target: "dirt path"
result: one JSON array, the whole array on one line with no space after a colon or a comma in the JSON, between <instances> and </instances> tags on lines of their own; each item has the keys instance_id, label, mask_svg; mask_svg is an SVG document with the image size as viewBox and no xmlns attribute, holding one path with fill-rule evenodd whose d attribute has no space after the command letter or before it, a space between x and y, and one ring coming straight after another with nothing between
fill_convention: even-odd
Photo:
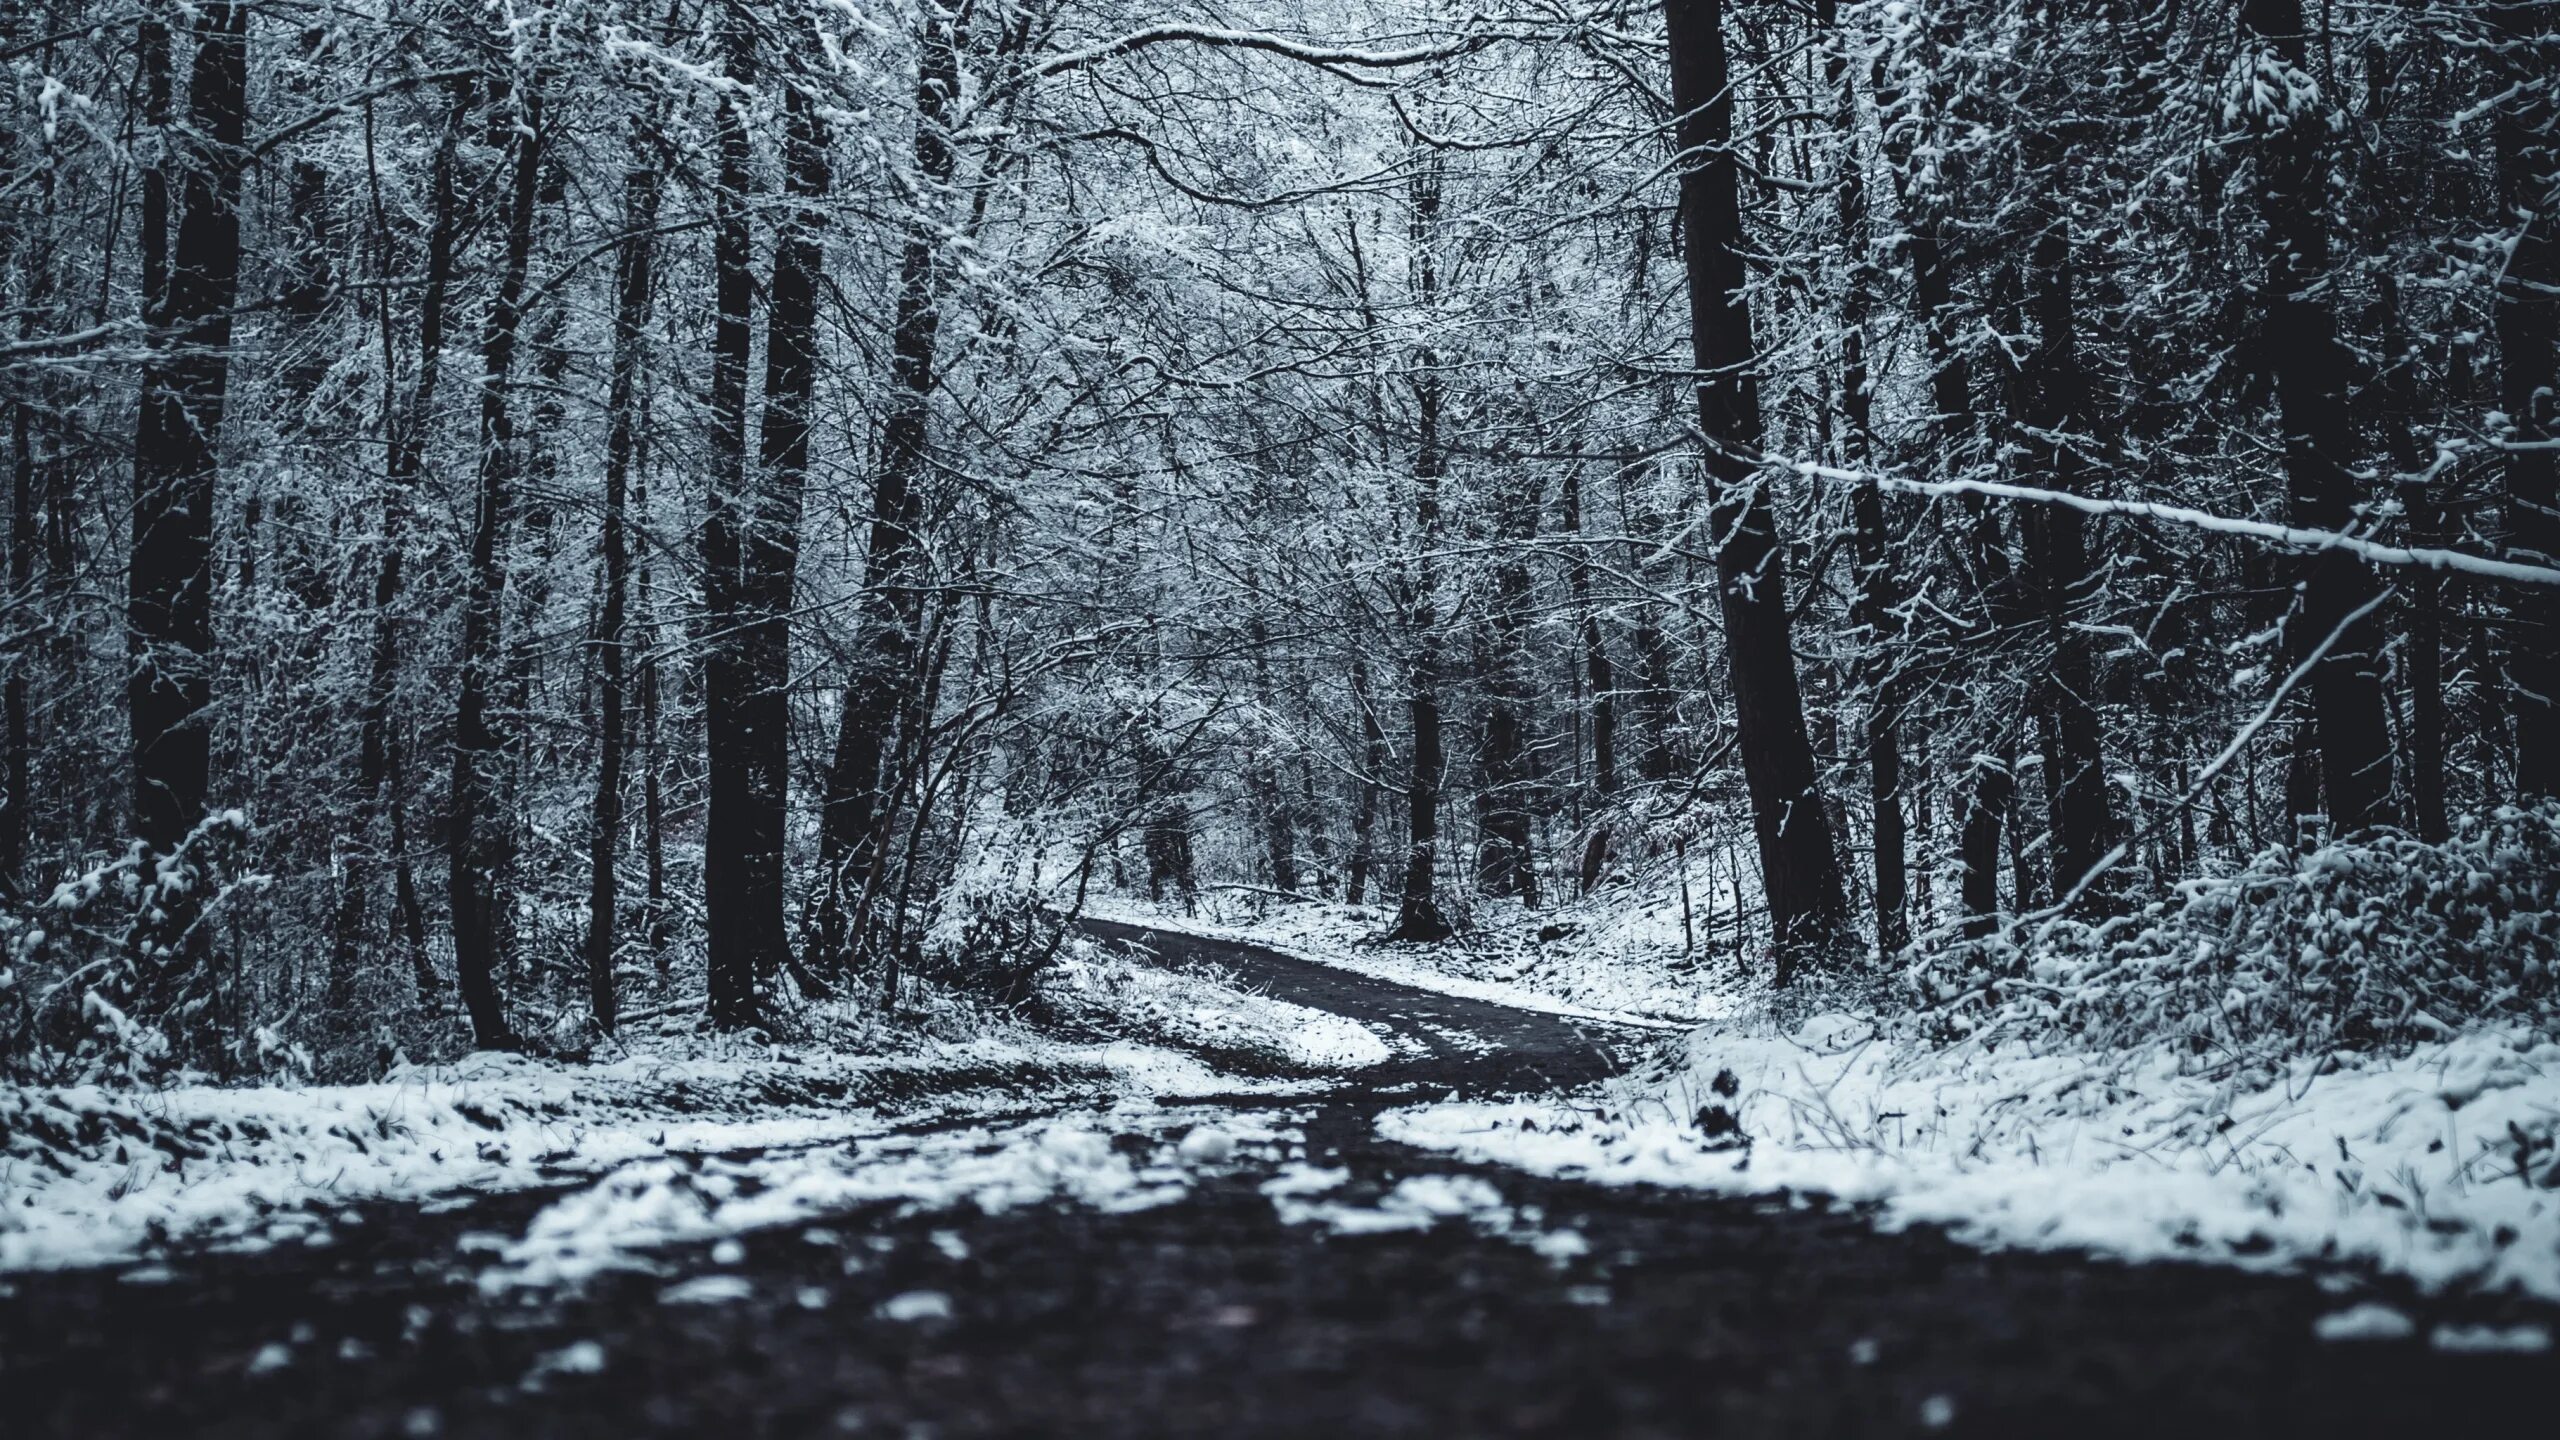
<instances>
[{"instance_id":1,"label":"dirt path","mask_svg":"<svg viewBox=\"0 0 2560 1440\"><path fill-rule=\"evenodd\" d=\"M1476 1092L1591 1079L1641 1043L1558 1018L1418 993L1244 947L1165 937L1167 959L1215 958L1284 998L1404 1029L1430 1051L1353 1090L1287 1104L1310 1163L1350 1172L1328 1201L1366 1206L1413 1176L1468 1176L1495 1188L1514 1221L1362 1235L1285 1222L1261 1188L1275 1167L1245 1164L1164 1207L1118 1214L1068 1204L903 1215L887 1204L749 1235L734 1253L696 1245L660 1253L660 1274L607 1274L580 1293L483 1294L484 1235L515 1234L550 1196L495 1197L460 1212L370 1211L332 1247L186 1259L156 1284L99 1272L19 1278L0 1308L0 1429L11 1435L482 1435L1288 1436L1981 1434L2432 1435L2490 1423L2516 1434L2548 1427L2560 1358L2443 1354L2414 1341L2344 1345L2315 1341L2311 1322L2342 1302L2307 1281L2180 1266L2129 1267L2062 1255L1983 1254L1927 1232L1887 1236L1838 1208L1585 1186L1468 1167L1374 1140L1365 1116L1404 1086ZM666 1304L673 1282L726 1275L725 1303ZM1523 1235L1577 1234L1586 1254L1539 1253Z\"/></svg>"},{"instance_id":2,"label":"dirt path","mask_svg":"<svg viewBox=\"0 0 2560 1440\"><path fill-rule=\"evenodd\" d=\"M1660 1034L1417 989L1258 946L1089 918L1080 927L1108 943L1177 967L1203 962L1219 965L1275 997L1393 1031L1422 1052L1361 1073L1337 1103L1350 1103L1364 1096L1404 1098L1426 1089L1433 1098L1452 1091L1469 1096L1531 1093L1575 1088L1618 1072L1660 1038Z\"/></svg>"}]
</instances>

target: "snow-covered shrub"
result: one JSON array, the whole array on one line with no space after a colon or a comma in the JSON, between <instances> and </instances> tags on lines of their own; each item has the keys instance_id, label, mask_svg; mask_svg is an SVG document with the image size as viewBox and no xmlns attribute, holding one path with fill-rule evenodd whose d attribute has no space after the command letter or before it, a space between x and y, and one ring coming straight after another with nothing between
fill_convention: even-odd
<instances>
[{"instance_id":1,"label":"snow-covered shrub","mask_svg":"<svg viewBox=\"0 0 2560 1440\"><path fill-rule=\"evenodd\" d=\"M242 1026L228 1004L230 969L214 952L213 926L238 894L260 887L263 877L241 873L252 830L241 811L210 815L168 853L153 856L137 841L118 859L65 880L39 901L0 914L0 1075L45 1082L148 1079L211 1058L227 1071L298 1066L301 1054L266 1027Z\"/></svg>"},{"instance_id":2,"label":"snow-covered shrub","mask_svg":"<svg viewBox=\"0 0 2560 1440\"><path fill-rule=\"evenodd\" d=\"M926 951L925 976L1008 1009L1018 1007L1030 999L1039 975L1054 963L1065 938L1065 920L1035 894L1019 891L987 891L970 896L955 933Z\"/></svg>"},{"instance_id":3,"label":"snow-covered shrub","mask_svg":"<svg viewBox=\"0 0 2560 1440\"><path fill-rule=\"evenodd\" d=\"M2174 1040L2201 1064L2243 1063L2342 1049L2399 1049L2489 1020L2520 1021L2549 1035L2560 1010L2560 804L2466 818L2450 840L2433 845L2399 832L2379 832L2304 850L2270 847L2237 873L2187 881L2135 914L2095 924L2058 920L2018 926L2000 937L1925 952L1908 974L1933 1023L1949 1034L2064 1039L2115 1049Z\"/></svg>"}]
</instances>

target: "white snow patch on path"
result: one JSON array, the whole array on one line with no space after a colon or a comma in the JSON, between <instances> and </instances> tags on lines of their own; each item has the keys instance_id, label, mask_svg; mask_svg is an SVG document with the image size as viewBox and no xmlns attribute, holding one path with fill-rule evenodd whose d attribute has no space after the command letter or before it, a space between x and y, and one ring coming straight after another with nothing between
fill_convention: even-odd
<instances>
[{"instance_id":1,"label":"white snow patch on path","mask_svg":"<svg viewBox=\"0 0 2560 1440\"><path fill-rule=\"evenodd\" d=\"M1448 974L1406 957L1383 953L1357 953L1344 948L1303 946L1276 940L1265 930L1167 914L1150 906L1111 897L1088 897L1083 913L1098 920L1173 933L1251 945L1293 958L1432 993L1502 1005L1516 1009L1635 1028L1669 1031L1690 1028L1684 1024L1634 1014L1584 1007L1518 985Z\"/></svg>"},{"instance_id":2,"label":"white snow patch on path","mask_svg":"<svg viewBox=\"0 0 2560 1440\"><path fill-rule=\"evenodd\" d=\"M999 1035L892 1056L818 1060L749 1048L713 1055L641 1055L580 1067L484 1053L450 1065L408 1068L377 1084L322 1086L0 1089L0 1272L117 1263L189 1244L235 1248L328 1243L346 1206L379 1200L445 1205L482 1193L550 1184L652 1159L837 1143L922 1116L983 1114L1021 1104L1019 1091L969 1089L1008 1066L1041 1067L1103 1093L1173 1096L1286 1086L1224 1078L1193 1057L1135 1041L1084 1047ZM897 1079L890 1092L929 1090L947 1074L951 1090L884 1110L862 1102L866 1083Z\"/></svg>"},{"instance_id":3,"label":"white snow patch on path","mask_svg":"<svg viewBox=\"0 0 2560 1440\"><path fill-rule=\"evenodd\" d=\"M2141 1058L1939 1051L1875 1040L1839 1051L1784 1039L1700 1031L1686 1069L1666 1083L1621 1086L1578 1100L1424 1105L1380 1117L1386 1138L1544 1174L1748 1193L1802 1190L1878 1204L1886 1227L1937 1222L1978 1243L2088 1249L2138 1260L2186 1257L2263 1269L2346 1262L2404 1274L2430 1289L2470 1285L2560 1300L2560 1192L2542 1184L2560 1114L2560 1046L2519 1032L2474 1033L2394 1059L2345 1057L2305 1063L2265 1084L2244 1085L2183 1073L2166 1050ZM1739 1122L1748 1147L1712 1135L1699 1119L1721 1107ZM1715 1078L1729 1070L1739 1094L1720 1095Z\"/></svg>"}]
</instances>

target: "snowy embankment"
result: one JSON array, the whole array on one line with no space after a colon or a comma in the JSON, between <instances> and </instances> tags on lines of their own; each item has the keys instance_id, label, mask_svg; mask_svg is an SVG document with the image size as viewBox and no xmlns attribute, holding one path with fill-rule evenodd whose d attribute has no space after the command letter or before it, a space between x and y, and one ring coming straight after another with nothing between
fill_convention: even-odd
<instances>
[{"instance_id":1,"label":"snowy embankment","mask_svg":"<svg viewBox=\"0 0 2560 1440\"><path fill-rule=\"evenodd\" d=\"M1865 1022L1832 1014L1783 1039L1711 1027L1692 1036L1687 1062L1669 1075L1569 1101L1425 1105L1381 1116L1381 1133L1399 1141L1544 1174L1748 1193L1811 1191L1878 1205L1882 1224L1940 1223L1977 1243L2088 1249L2132 1259L2197 1259L2257 1267L2376 1267L2432 1288L2510 1289L2560 1302L2560 1046L2517 1029L2475 1032L2400 1056L2307 1060L2260 1084L2235 1084L2181 1072L2169 1047L2128 1056L1947 1050L1874 1038Z\"/></svg>"},{"instance_id":2,"label":"snowy embankment","mask_svg":"<svg viewBox=\"0 0 2560 1440\"><path fill-rule=\"evenodd\" d=\"M1535 967L1490 960L1456 943L1438 946L1388 946L1367 944L1392 918L1355 907L1319 902L1285 906L1266 915L1183 915L1142 901L1112 897L1088 897L1082 911L1100 920L1255 945L1278 953L1415 989L1544 1013L1640 1028L1681 1029L1675 1021L1640 1005L1622 1009L1579 1003L1542 987ZM1631 983L1585 987L1624 999L1640 992ZM1700 1002L1693 994L1680 1009L1685 1013Z\"/></svg>"},{"instance_id":3,"label":"snowy embankment","mask_svg":"<svg viewBox=\"0 0 2560 1440\"><path fill-rule=\"evenodd\" d=\"M821 1144L886 1131L894 1125L1118 1094L1175 1095L1236 1088L1192 1058L1140 1043L1074 1047L1008 1033L955 1043L917 1042L898 1055L846 1058L687 1038L661 1042L666 1050L583 1067L484 1053L450 1065L406 1068L380 1083L342 1086L0 1089L0 1271L109 1263L180 1245L328 1244L336 1215L348 1206L554 1184L654 1158Z\"/></svg>"},{"instance_id":4,"label":"snowy embankment","mask_svg":"<svg viewBox=\"0 0 2560 1440\"><path fill-rule=\"evenodd\" d=\"M1112 1031L1161 1040L1219 1061L1308 1072L1355 1070L1386 1062L1394 1053L1387 1041L1352 1019L1269 997L1197 968L1178 972L1142 963L1091 942L1081 942L1041 979L1040 996L1059 1015Z\"/></svg>"}]
</instances>

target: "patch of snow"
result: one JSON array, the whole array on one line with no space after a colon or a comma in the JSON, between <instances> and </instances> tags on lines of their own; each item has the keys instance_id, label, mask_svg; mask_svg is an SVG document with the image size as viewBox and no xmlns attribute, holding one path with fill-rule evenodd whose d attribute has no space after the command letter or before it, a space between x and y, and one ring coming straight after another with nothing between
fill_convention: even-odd
<instances>
[{"instance_id":1,"label":"patch of snow","mask_svg":"<svg viewBox=\"0 0 2560 1440\"><path fill-rule=\"evenodd\" d=\"M877 1312L884 1318L899 1322L915 1322L927 1320L949 1320L953 1314L953 1305L948 1295L938 1291L918 1290L898 1294L881 1303Z\"/></svg>"},{"instance_id":2,"label":"patch of snow","mask_svg":"<svg viewBox=\"0 0 2560 1440\"><path fill-rule=\"evenodd\" d=\"M1221 1162L1230 1158L1234 1152L1234 1139L1224 1131L1214 1126L1204 1125L1195 1128L1183 1137L1178 1146L1179 1152L1184 1159L1199 1162Z\"/></svg>"},{"instance_id":3,"label":"patch of snow","mask_svg":"<svg viewBox=\"0 0 2560 1440\"><path fill-rule=\"evenodd\" d=\"M541 1356L522 1379L522 1388L540 1391L553 1376L589 1376L602 1373L606 1365L606 1351L600 1343L591 1339L579 1341Z\"/></svg>"},{"instance_id":4,"label":"patch of snow","mask_svg":"<svg viewBox=\"0 0 2560 1440\"><path fill-rule=\"evenodd\" d=\"M1169 970L1096 945L1083 944L1042 978L1043 994L1053 1006L1092 1023L1121 1026L1177 1044L1217 1052L1240 1052L1291 1068L1324 1071L1361 1069L1386 1062L1395 1054L1388 1042L1354 1019L1262 995L1204 970Z\"/></svg>"},{"instance_id":5,"label":"patch of snow","mask_svg":"<svg viewBox=\"0 0 2560 1440\"><path fill-rule=\"evenodd\" d=\"M2365 1302L2320 1317L2314 1324L2314 1333L2320 1340L2337 1342L2358 1341L2394 1341L2409 1338L2416 1333L2415 1323L2399 1309L2377 1302Z\"/></svg>"},{"instance_id":6,"label":"patch of snow","mask_svg":"<svg viewBox=\"0 0 2560 1440\"><path fill-rule=\"evenodd\" d=\"M659 1299L661 1304L682 1305L731 1303L749 1298L753 1292L753 1285L744 1277L725 1274L714 1274L695 1277L667 1287L660 1292Z\"/></svg>"},{"instance_id":7,"label":"patch of snow","mask_svg":"<svg viewBox=\"0 0 2560 1440\"><path fill-rule=\"evenodd\" d=\"M635 1053L601 1064L570 1066L513 1055L480 1054L450 1065L402 1068L381 1083L325 1086L0 1089L0 1272L117 1263L188 1243L237 1248L331 1243L330 1218L358 1201L420 1202L435 1210L461 1207L481 1193L553 1184L651 1160L832 1144L885 1133L897 1123L1017 1107L1028 1093L1062 1099L1116 1094L1166 1097L1292 1087L1222 1076L1188 1055L1136 1041L1077 1046L1010 1032L957 1042L920 1041L912 1053L844 1058L703 1041L700 1053ZM887 1114L864 1098L918 1093Z\"/></svg>"},{"instance_id":8,"label":"patch of snow","mask_svg":"<svg viewBox=\"0 0 2560 1440\"><path fill-rule=\"evenodd\" d=\"M1834 1055L1787 1039L1711 1027L1692 1036L1688 1061L1667 1079L1629 1082L1578 1100L1432 1104L1387 1113L1377 1123L1386 1138L1539 1173L1748 1193L1813 1192L1876 1205L1886 1227L1936 1222L1977 1243L2084 1248L2134 1259L2195 1258L2257 1268L2366 1264L2408 1276L2430 1289L2461 1285L2560 1299L2560 1192L2535 1183L2535 1166L2560 1120L2560 1046L2525 1031L2478 1030L2395 1058L2322 1055L2254 1084L2186 1072L2167 1048L2130 1057L1933 1047L1880 1040Z\"/></svg>"},{"instance_id":9,"label":"patch of snow","mask_svg":"<svg viewBox=\"0 0 2560 1440\"><path fill-rule=\"evenodd\" d=\"M1430 957L1457 959L1464 953L1449 947L1414 947L1396 951L1354 948L1379 927L1374 919L1342 907L1294 906L1254 923L1236 923L1171 914L1141 902L1110 897L1089 897L1083 910L1098 919L1178 933L1252 944L1299 959L1424 991L1508 1006L1514 1008L1635 1028L1663 1030L1685 1028L1684 1023L1622 1010L1600 1009L1563 999L1526 984L1455 973L1430 963Z\"/></svg>"},{"instance_id":10,"label":"patch of snow","mask_svg":"<svg viewBox=\"0 0 2560 1440\"><path fill-rule=\"evenodd\" d=\"M1268 1159L1297 1137L1278 1115L1224 1115L1225 1155L1215 1160L1185 1153L1168 1136L1202 1129L1203 1113L1143 1104L993 1127L977 1126L881 1136L740 1158L654 1159L628 1165L551 1203L499 1249L499 1262L479 1277L484 1291L578 1284L606 1269L654 1268L654 1250L780 1227L799 1227L870 1204L893 1203L912 1213L972 1206L989 1214L1057 1199L1112 1212L1136 1211L1176 1201L1190 1191L1192 1168L1221 1164L1247 1151ZM938 1232L933 1241L947 1258L964 1258L968 1248L956 1233Z\"/></svg>"},{"instance_id":11,"label":"patch of snow","mask_svg":"<svg viewBox=\"0 0 2560 1440\"><path fill-rule=\"evenodd\" d=\"M2539 1354L2550 1350L2552 1342L2549 1330L2543 1325L2527 1323L2509 1326L2478 1324L2463 1325L2449 1324L2436 1326L2430 1336L2430 1344L2439 1351L2470 1353Z\"/></svg>"}]
</instances>

